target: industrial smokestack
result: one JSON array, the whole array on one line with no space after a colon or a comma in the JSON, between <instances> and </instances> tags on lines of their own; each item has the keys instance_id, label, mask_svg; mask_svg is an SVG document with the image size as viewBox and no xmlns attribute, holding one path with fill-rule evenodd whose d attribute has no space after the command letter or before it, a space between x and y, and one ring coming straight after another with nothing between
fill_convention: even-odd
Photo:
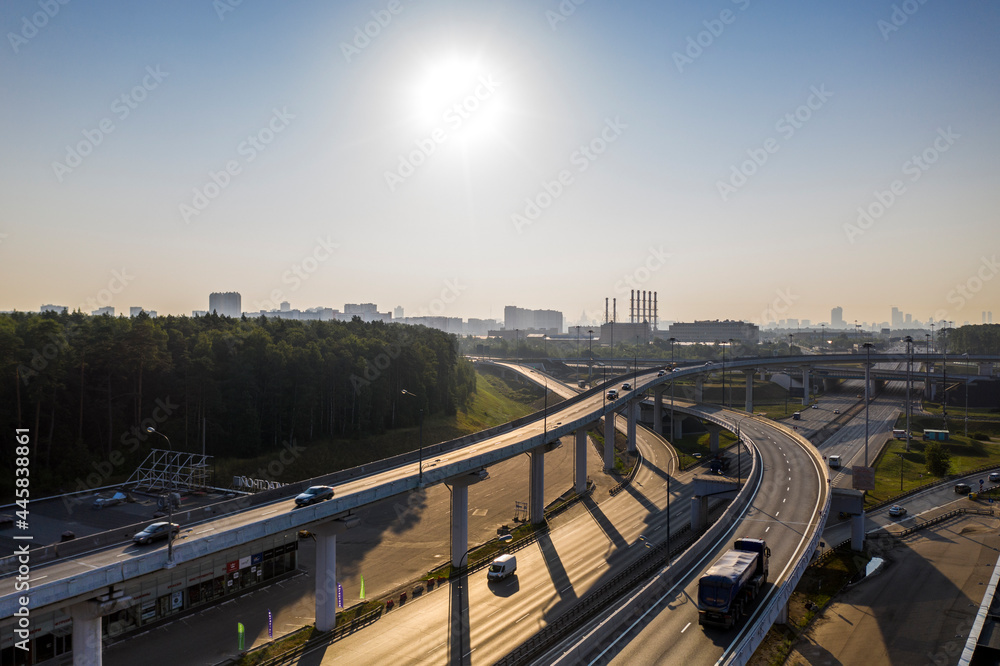
<instances>
[{"instance_id":1,"label":"industrial smokestack","mask_svg":"<svg viewBox=\"0 0 1000 666\"><path fill-rule=\"evenodd\" d=\"M612 323L615 323L617 314L616 313L616 303L617 299L613 297L612 302Z\"/></svg>"},{"instance_id":2,"label":"industrial smokestack","mask_svg":"<svg viewBox=\"0 0 1000 666\"><path fill-rule=\"evenodd\" d=\"M609 300L606 296L605 303L605 323L608 323L608 316Z\"/></svg>"},{"instance_id":3,"label":"industrial smokestack","mask_svg":"<svg viewBox=\"0 0 1000 666\"><path fill-rule=\"evenodd\" d=\"M635 311L635 290L631 290L630 295L630 309L629 311L630 323L634 323Z\"/></svg>"}]
</instances>

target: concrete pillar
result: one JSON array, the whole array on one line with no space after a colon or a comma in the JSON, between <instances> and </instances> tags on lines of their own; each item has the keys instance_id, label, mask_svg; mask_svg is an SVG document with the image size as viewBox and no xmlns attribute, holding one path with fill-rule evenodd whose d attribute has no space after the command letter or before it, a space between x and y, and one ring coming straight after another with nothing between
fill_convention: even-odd
<instances>
[{"instance_id":1,"label":"concrete pillar","mask_svg":"<svg viewBox=\"0 0 1000 666\"><path fill-rule=\"evenodd\" d=\"M662 434L663 425L662 420L663 407L662 403L663 389L663 385L659 385L654 388L653 401L653 430L658 434Z\"/></svg>"},{"instance_id":2,"label":"concrete pillar","mask_svg":"<svg viewBox=\"0 0 1000 666\"><path fill-rule=\"evenodd\" d=\"M707 526L708 516L708 498L695 496L691 500L691 511L690 524L692 531L697 532Z\"/></svg>"},{"instance_id":3,"label":"concrete pillar","mask_svg":"<svg viewBox=\"0 0 1000 666\"><path fill-rule=\"evenodd\" d=\"M544 445L528 452L530 460L529 503L529 519L532 524L538 524L544 521L544 455L545 449Z\"/></svg>"},{"instance_id":4,"label":"concrete pillar","mask_svg":"<svg viewBox=\"0 0 1000 666\"><path fill-rule=\"evenodd\" d=\"M615 423L615 411L609 411L605 416L604 441L604 472L611 472L614 468L614 452L615 430L614 421Z\"/></svg>"},{"instance_id":5,"label":"concrete pillar","mask_svg":"<svg viewBox=\"0 0 1000 666\"><path fill-rule=\"evenodd\" d=\"M802 382L803 388L802 405L807 406L810 402L810 368L807 366L802 366Z\"/></svg>"},{"instance_id":6,"label":"concrete pillar","mask_svg":"<svg viewBox=\"0 0 1000 666\"><path fill-rule=\"evenodd\" d=\"M637 433L637 424L640 407L640 402L636 401L627 405L626 411L627 417L627 452L634 455L637 451L636 439Z\"/></svg>"},{"instance_id":7,"label":"concrete pillar","mask_svg":"<svg viewBox=\"0 0 1000 666\"><path fill-rule=\"evenodd\" d=\"M586 427L581 427L576 430L574 453L574 488L577 494L582 494L586 491L587 471L587 464L586 460L587 448L587 431Z\"/></svg>"},{"instance_id":8,"label":"concrete pillar","mask_svg":"<svg viewBox=\"0 0 1000 666\"><path fill-rule=\"evenodd\" d=\"M682 427L683 420L683 416L675 411L675 422L672 426L674 433L674 438L679 439L683 436Z\"/></svg>"},{"instance_id":9,"label":"concrete pillar","mask_svg":"<svg viewBox=\"0 0 1000 666\"><path fill-rule=\"evenodd\" d=\"M74 666L102 666L102 642L101 638L102 627L101 616L96 603L91 601L85 601L69 607L72 620L72 650Z\"/></svg>"},{"instance_id":10,"label":"concrete pillar","mask_svg":"<svg viewBox=\"0 0 1000 666\"><path fill-rule=\"evenodd\" d=\"M851 550L858 552L863 551L865 539L865 514L863 511L861 514L855 515L850 519L851 523Z\"/></svg>"},{"instance_id":11,"label":"concrete pillar","mask_svg":"<svg viewBox=\"0 0 1000 666\"><path fill-rule=\"evenodd\" d=\"M753 369L744 371L746 385L745 398L745 410L747 414L753 413L753 385L755 372Z\"/></svg>"},{"instance_id":12,"label":"concrete pillar","mask_svg":"<svg viewBox=\"0 0 1000 666\"><path fill-rule=\"evenodd\" d=\"M710 436L710 451L712 455L718 453L720 445L719 435L722 429L721 426L711 423L706 423L705 426L709 432Z\"/></svg>"},{"instance_id":13,"label":"concrete pillar","mask_svg":"<svg viewBox=\"0 0 1000 666\"><path fill-rule=\"evenodd\" d=\"M704 378L702 375L698 375L695 380L694 402L699 403L703 402L703 396Z\"/></svg>"},{"instance_id":14,"label":"concrete pillar","mask_svg":"<svg viewBox=\"0 0 1000 666\"><path fill-rule=\"evenodd\" d=\"M460 568L466 564L464 558L468 549L468 484L459 482L452 484L451 511L451 563L453 567Z\"/></svg>"}]
</instances>

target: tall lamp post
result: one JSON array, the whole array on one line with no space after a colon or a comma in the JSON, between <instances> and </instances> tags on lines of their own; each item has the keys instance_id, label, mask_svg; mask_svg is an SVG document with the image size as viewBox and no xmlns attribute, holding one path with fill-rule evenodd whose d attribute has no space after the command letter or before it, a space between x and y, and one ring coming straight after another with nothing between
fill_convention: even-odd
<instances>
[{"instance_id":1,"label":"tall lamp post","mask_svg":"<svg viewBox=\"0 0 1000 666\"><path fill-rule=\"evenodd\" d=\"M904 338L907 346L907 370L906 393L906 430L905 451L909 452L910 438L910 423L912 407L910 394L911 388L912 348L913 340L911 335Z\"/></svg>"},{"instance_id":2,"label":"tall lamp post","mask_svg":"<svg viewBox=\"0 0 1000 666\"><path fill-rule=\"evenodd\" d=\"M965 395L965 404L964 427L964 436L968 438L968 416L969 394L969 381L968 377L969 369L966 365L966 370L967 376L964 389ZM963 356L967 364L968 358L968 353L963 353Z\"/></svg>"},{"instance_id":3,"label":"tall lamp post","mask_svg":"<svg viewBox=\"0 0 1000 666\"><path fill-rule=\"evenodd\" d=\"M726 342L722 342L722 399L721 401L724 408L726 405L726 354Z\"/></svg>"},{"instance_id":4,"label":"tall lamp post","mask_svg":"<svg viewBox=\"0 0 1000 666\"><path fill-rule=\"evenodd\" d=\"M670 441L673 442L675 430L674 397L674 388L675 382L673 376L671 378L671 403L670 422L671 434ZM675 337L671 337L669 341L671 345L671 374L675 370L674 349L674 345L677 340Z\"/></svg>"},{"instance_id":5,"label":"tall lamp post","mask_svg":"<svg viewBox=\"0 0 1000 666\"><path fill-rule=\"evenodd\" d=\"M741 454L743 446L743 441L741 435L741 431L740 427L743 420L752 416L752 414L748 414L738 419L736 429L738 461L737 465L738 479L738 485L741 485Z\"/></svg>"},{"instance_id":6,"label":"tall lamp post","mask_svg":"<svg viewBox=\"0 0 1000 666\"><path fill-rule=\"evenodd\" d=\"M900 468L900 490L902 493L903 487L903 464L904 460L905 452L893 452L899 456Z\"/></svg>"},{"instance_id":7,"label":"tall lamp post","mask_svg":"<svg viewBox=\"0 0 1000 666\"><path fill-rule=\"evenodd\" d=\"M422 485L422 444L423 418L424 412L423 407L420 407L419 412L419 438L418 461L418 486ZM406 389L402 389L400 394L413 397L419 400L419 397Z\"/></svg>"},{"instance_id":8,"label":"tall lamp post","mask_svg":"<svg viewBox=\"0 0 1000 666\"><path fill-rule=\"evenodd\" d=\"M592 350L593 330L588 328L589 339L588 358L588 386L592 381L592 369L593 359Z\"/></svg>"},{"instance_id":9,"label":"tall lamp post","mask_svg":"<svg viewBox=\"0 0 1000 666\"><path fill-rule=\"evenodd\" d=\"M168 553L167 568L171 568L175 566L172 555L173 528L172 517L172 506L173 502L169 492L165 495L168 508L168 525L167 529L168 535ZM172 446L168 437L164 434L158 431L153 426L149 426L145 429L150 433L161 435L167 441L168 451L172 452ZM175 487L175 474L171 469L171 465L168 461L167 469L170 474L170 483L172 488Z\"/></svg>"},{"instance_id":10,"label":"tall lamp post","mask_svg":"<svg viewBox=\"0 0 1000 666\"><path fill-rule=\"evenodd\" d=\"M869 466L868 450L869 434L869 403L870 399L869 395L870 387L870 351L873 343L867 342L863 344L866 351L865 384L864 400L865 398L865 467Z\"/></svg>"},{"instance_id":11,"label":"tall lamp post","mask_svg":"<svg viewBox=\"0 0 1000 666\"><path fill-rule=\"evenodd\" d=\"M788 400L791 390L791 374L788 374L789 384L788 388L786 392L785 401L785 406L784 408L785 416L787 416L787 412ZM791 350L793 334L789 332L788 336L789 340L789 348L788 353L791 357Z\"/></svg>"}]
</instances>

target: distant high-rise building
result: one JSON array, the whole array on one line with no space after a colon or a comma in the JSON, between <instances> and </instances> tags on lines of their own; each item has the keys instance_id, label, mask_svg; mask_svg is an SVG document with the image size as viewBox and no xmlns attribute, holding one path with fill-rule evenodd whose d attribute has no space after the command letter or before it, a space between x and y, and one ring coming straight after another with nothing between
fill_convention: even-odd
<instances>
[{"instance_id":1,"label":"distant high-rise building","mask_svg":"<svg viewBox=\"0 0 1000 666\"><path fill-rule=\"evenodd\" d=\"M807 319L802 319L801 322L801 327L804 328L809 328L811 325L811 320Z\"/></svg>"},{"instance_id":2,"label":"distant high-rise building","mask_svg":"<svg viewBox=\"0 0 1000 666\"><path fill-rule=\"evenodd\" d=\"M843 318L843 307L838 306L831 309L831 328L842 329L846 327L846 323Z\"/></svg>"},{"instance_id":3,"label":"distant high-rise building","mask_svg":"<svg viewBox=\"0 0 1000 666\"><path fill-rule=\"evenodd\" d=\"M912 324L912 314L908 313L905 316L905 322L904 322L906 327L910 327Z\"/></svg>"},{"instance_id":4,"label":"distant high-rise building","mask_svg":"<svg viewBox=\"0 0 1000 666\"><path fill-rule=\"evenodd\" d=\"M902 311L896 307L891 307L891 320L890 324L891 328L895 329L899 329L903 327L904 320Z\"/></svg>"},{"instance_id":5,"label":"distant high-rise building","mask_svg":"<svg viewBox=\"0 0 1000 666\"><path fill-rule=\"evenodd\" d=\"M291 310L290 303L287 301L282 301L280 304L280 310L283 312L288 312Z\"/></svg>"},{"instance_id":6,"label":"distant high-rise building","mask_svg":"<svg viewBox=\"0 0 1000 666\"><path fill-rule=\"evenodd\" d=\"M393 318L396 319L400 319L400 320L404 318L404 308L401 306L396 306L393 311Z\"/></svg>"},{"instance_id":7,"label":"distant high-rise building","mask_svg":"<svg viewBox=\"0 0 1000 666\"><path fill-rule=\"evenodd\" d=\"M91 312L92 316L97 316L108 315L113 317L115 314L115 308L112 306L107 306Z\"/></svg>"},{"instance_id":8,"label":"distant high-rise building","mask_svg":"<svg viewBox=\"0 0 1000 666\"><path fill-rule=\"evenodd\" d=\"M227 292L223 293L210 293L208 313L215 313L221 316L225 316L238 318L242 316L241 295L237 292Z\"/></svg>"},{"instance_id":9,"label":"distant high-rise building","mask_svg":"<svg viewBox=\"0 0 1000 666\"><path fill-rule=\"evenodd\" d=\"M563 313L552 310L533 310L521 308L514 306L506 306L504 310L504 327L508 330L518 329L523 331L532 330L551 332L556 334L563 333Z\"/></svg>"},{"instance_id":10,"label":"distant high-rise building","mask_svg":"<svg viewBox=\"0 0 1000 666\"><path fill-rule=\"evenodd\" d=\"M67 306L56 305L50 304L46 304L41 306L40 311L41 313L48 312L53 312L60 313L65 312L68 310Z\"/></svg>"}]
</instances>

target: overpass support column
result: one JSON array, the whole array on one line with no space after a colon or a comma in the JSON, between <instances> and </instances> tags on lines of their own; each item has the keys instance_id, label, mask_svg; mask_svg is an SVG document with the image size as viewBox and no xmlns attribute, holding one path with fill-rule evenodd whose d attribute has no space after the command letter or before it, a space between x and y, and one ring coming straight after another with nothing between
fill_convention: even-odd
<instances>
[{"instance_id":1,"label":"overpass support column","mask_svg":"<svg viewBox=\"0 0 1000 666\"><path fill-rule=\"evenodd\" d=\"M691 498L691 511L690 524L692 531L698 532L708 526L708 496L698 497Z\"/></svg>"},{"instance_id":2,"label":"overpass support column","mask_svg":"<svg viewBox=\"0 0 1000 666\"><path fill-rule=\"evenodd\" d=\"M808 366L802 366L802 385L803 387L802 406L808 406L810 402L811 385L810 382L810 370Z\"/></svg>"},{"instance_id":3,"label":"overpass support column","mask_svg":"<svg viewBox=\"0 0 1000 666\"><path fill-rule=\"evenodd\" d=\"M586 491L587 471L586 459L587 449L587 427L581 427L575 431L574 464L574 488L577 494L581 495Z\"/></svg>"},{"instance_id":4,"label":"overpass support column","mask_svg":"<svg viewBox=\"0 0 1000 666\"><path fill-rule=\"evenodd\" d=\"M315 616L317 631L330 631L335 627L336 621L337 582L336 573L336 556L337 536L358 523L359 519L355 517L334 520L311 527L310 531L316 538L315 588Z\"/></svg>"},{"instance_id":5,"label":"overpass support column","mask_svg":"<svg viewBox=\"0 0 1000 666\"><path fill-rule=\"evenodd\" d=\"M69 607L72 620L72 650L74 666L102 666L102 627L101 614L95 602L91 601L85 601Z\"/></svg>"},{"instance_id":6,"label":"overpass support column","mask_svg":"<svg viewBox=\"0 0 1000 666\"><path fill-rule=\"evenodd\" d=\"M662 419L663 408L662 404L663 390L663 385L660 385L654 388L653 415L653 429L658 435L662 435L663 424Z\"/></svg>"},{"instance_id":7,"label":"overpass support column","mask_svg":"<svg viewBox=\"0 0 1000 666\"><path fill-rule=\"evenodd\" d=\"M640 407L640 403L638 400L627 405L627 453L634 454L637 452L636 437L638 414Z\"/></svg>"},{"instance_id":8,"label":"overpass support column","mask_svg":"<svg viewBox=\"0 0 1000 666\"><path fill-rule=\"evenodd\" d=\"M862 513L851 517L851 550L858 552L863 551L865 540L865 514L863 510Z\"/></svg>"},{"instance_id":9,"label":"overpass support column","mask_svg":"<svg viewBox=\"0 0 1000 666\"><path fill-rule=\"evenodd\" d=\"M615 421L616 415L613 410L605 413L604 442L604 472L611 472L614 468L614 453L615 431Z\"/></svg>"},{"instance_id":10,"label":"overpass support column","mask_svg":"<svg viewBox=\"0 0 1000 666\"><path fill-rule=\"evenodd\" d=\"M479 473L472 473L450 478L446 482L450 487L452 495L451 500L451 563L453 567L460 568L466 565L465 558L468 548L468 487L487 477L484 470Z\"/></svg>"},{"instance_id":11,"label":"overpass support column","mask_svg":"<svg viewBox=\"0 0 1000 666\"><path fill-rule=\"evenodd\" d=\"M748 370L744 372L746 385L745 402L745 411L749 414L753 413L753 386L755 371L753 370Z\"/></svg>"},{"instance_id":12,"label":"overpass support column","mask_svg":"<svg viewBox=\"0 0 1000 666\"><path fill-rule=\"evenodd\" d=\"M698 375L695 380L694 402L699 403L703 402L704 377L702 375Z\"/></svg>"},{"instance_id":13,"label":"overpass support column","mask_svg":"<svg viewBox=\"0 0 1000 666\"><path fill-rule=\"evenodd\" d=\"M683 417L677 419L672 425L673 434L674 438L679 439L683 436L682 427ZM675 417L678 416L675 412ZM673 440L670 441L673 443Z\"/></svg>"},{"instance_id":14,"label":"overpass support column","mask_svg":"<svg viewBox=\"0 0 1000 666\"><path fill-rule=\"evenodd\" d=\"M706 423L705 426L709 432L710 436L710 451L712 455L718 453L720 444L719 437L722 427L712 423Z\"/></svg>"},{"instance_id":15,"label":"overpass support column","mask_svg":"<svg viewBox=\"0 0 1000 666\"><path fill-rule=\"evenodd\" d=\"M558 445L558 441L551 444L547 443L528 451L530 464L529 499L529 519L531 524L539 524L544 522L544 454L550 451Z\"/></svg>"}]
</instances>

